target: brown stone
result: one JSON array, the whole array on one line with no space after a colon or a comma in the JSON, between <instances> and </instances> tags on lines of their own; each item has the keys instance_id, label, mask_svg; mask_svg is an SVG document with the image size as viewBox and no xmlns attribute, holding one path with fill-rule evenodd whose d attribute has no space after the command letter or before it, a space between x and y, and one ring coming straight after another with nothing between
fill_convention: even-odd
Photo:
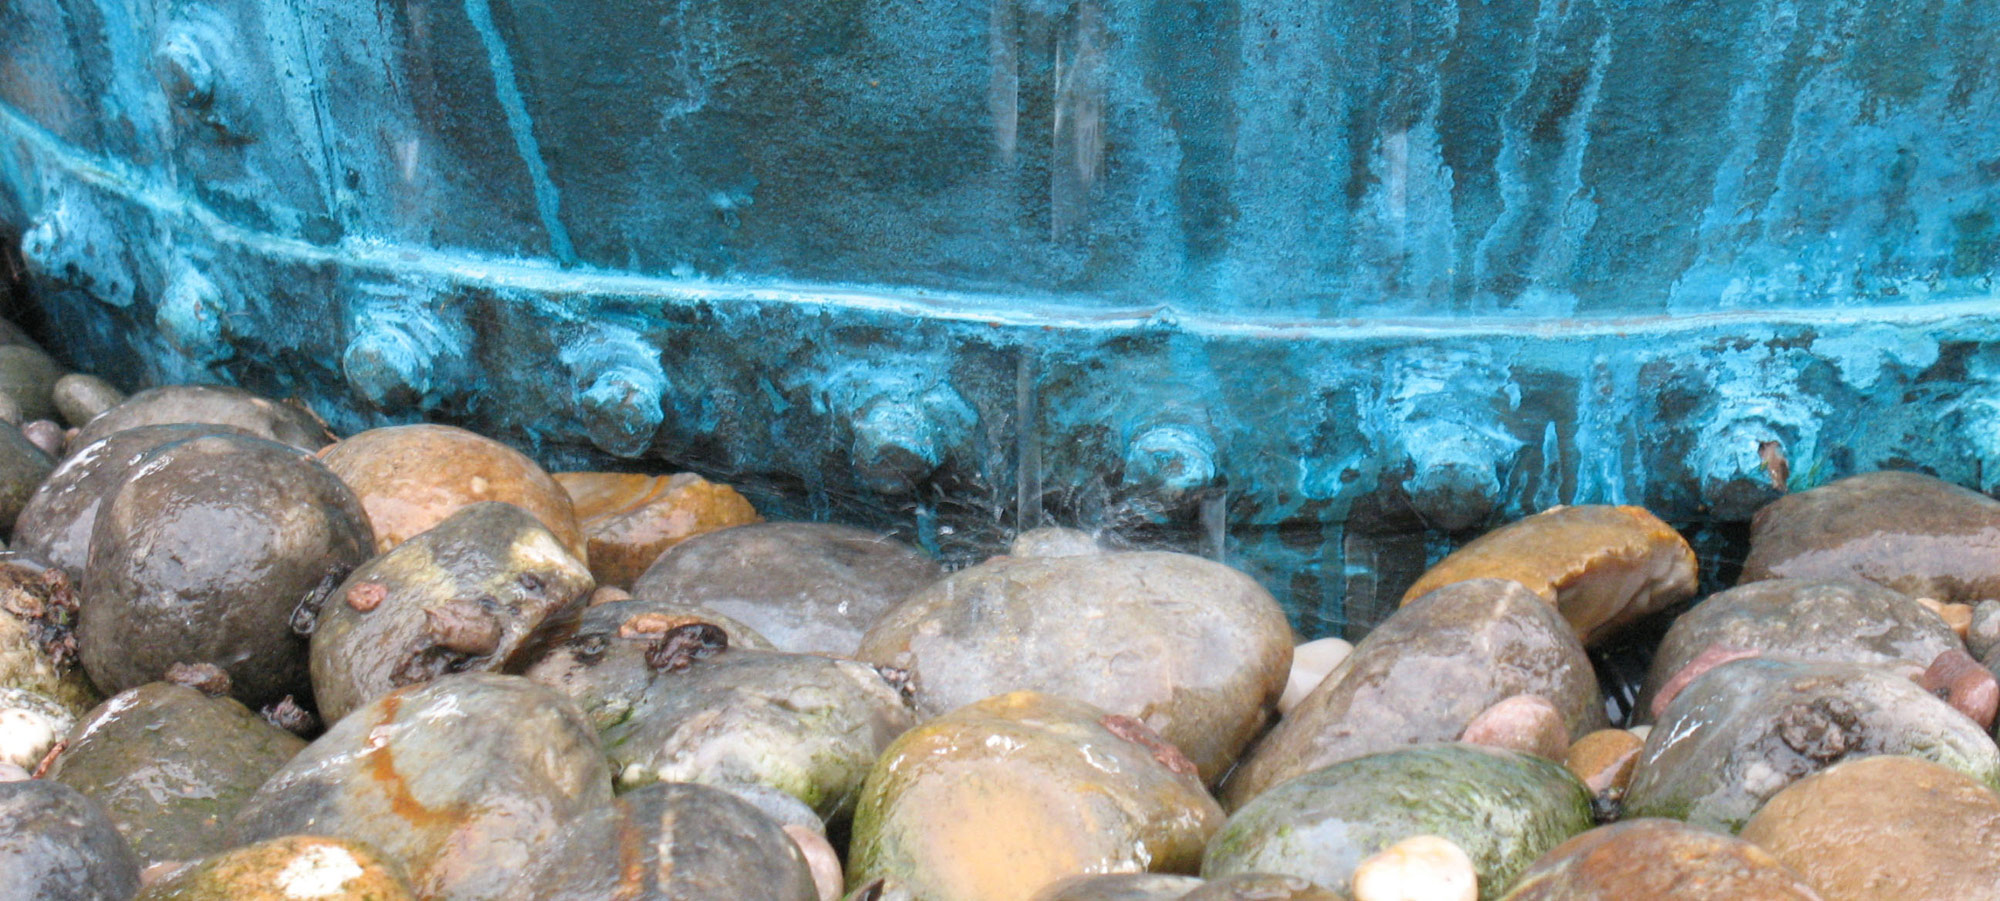
<instances>
[{"instance_id":1,"label":"brown stone","mask_svg":"<svg viewBox=\"0 0 2000 901\"><path fill-rule=\"evenodd\" d=\"M1473 579L1495 578L1516 581L1557 607L1585 644L1591 644L1632 620L1692 596L1696 586L1696 558L1684 539L1671 527L1640 507L1592 505L1554 508L1501 527L1470 542L1425 572L1403 597L1404 604L1451 583Z\"/></svg>"},{"instance_id":2,"label":"brown stone","mask_svg":"<svg viewBox=\"0 0 2000 901\"><path fill-rule=\"evenodd\" d=\"M1630 731L1619 729L1606 729L1593 732L1580 739L1569 748L1564 760L1566 767L1599 798L1620 796L1629 783L1644 742L1642 737Z\"/></svg>"},{"instance_id":3,"label":"brown stone","mask_svg":"<svg viewBox=\"0 0 2000 901\"><path fill-rule=\"evenodd\" d=\"M2000 795L1977 780L1925 760L1900 756L1879 756L1846 761L1796 783L1774 797L1748 822L1741 834L1802 874L1830 901L1915 901L1919 899L1993 899L2000 896Z\"/></svg>"},{"instance_id":4,"label":"brown stone","mask_svg":"<svg viewBox=\"0 0 2000 901\"><path fill-rule=\"evenodd\" d=\"M687 473L659 476L596 472L555 473L554 478L569 494L589 545L589 563L598 583L628 589L662 552L689 537L718 529L762 521L747 499L730 486L708 482L699 476Z\"/></svg>"},{"instance_id":5,"label":"brown stone","mask_svg":"<svg viewBox=\"0 0 2000 901\"><path fill-rule=\"evenodd\" d=\"M415 896L395 865L382 859L364 843L312 836L288 836L228 851L154 878L139 895L139 901L330 901L409 901Z\"/></svg>"},{"instance_id":6,"label":"brown stone","mask_svg":"<svg viewBox=\"0 0 2000 901\"><path fill-rule=\"evenodd\" d=\"M1759 510L1753 519L1749 550L1738 584L1773 578L1861 578L1916 597L1928 597L1944 603L1972 603L2000 596L2000 501L1929 476L1907 472L1874 472L1850 477L1801 493L1786 496Z\"/></svg>"},{"instance_id":7,"label":"brown stone","mask_svg":"<svg viewBox=\"0 0 2000 901\"><path fill-rule=\"evenodd\" d=\"M1755 844L1665 819L1636 819L1598 828L1574 837L1555 848L1531 865L1503 901L1579 901L1583 899L1675 899L1679 901L1820 901L1821 897L1799 874Z\"/></svg>"},{"instance_id":8,"label":"brown stone","mask_svg":"<svg viewBox=\"0 0 2000 901\"><path fill-rule=\"evenodd\" d=\"M1521 694L1507 697L1484 710L1469 723L1459 739L1464 742L1525 753L1560 762L1564 760L1570 742L1569 730L1561 711L1548 699L1535 695Z\"/></svg>"},{"instance_id":9,"label":"brown stone","mask_svg":"<svg viewBox=\"0 0 2000 901\"><path fill-rule=\"evenodd\" d=\"M523 508L535 516L577 559L586 559L587 545L569 496L559 484L528 457L503 444L462 429L444 425L422 424L371 429L320 451L321 461L358 495L373 528L379 554L442 522L461 508L481 501L500 501Z\"/></svg>"}]
</instances>

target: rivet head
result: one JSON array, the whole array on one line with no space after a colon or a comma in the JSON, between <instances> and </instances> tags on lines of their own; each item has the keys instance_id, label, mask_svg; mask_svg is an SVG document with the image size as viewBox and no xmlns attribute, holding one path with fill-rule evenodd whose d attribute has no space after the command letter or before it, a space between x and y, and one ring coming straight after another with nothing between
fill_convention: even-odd
<instances>
[{"instance_id":1,"label":"rivet head","mask_svg":"<svg viewBox=\"0 0 2000 901\"><path fill-rule=\"evenodd\" d=\"M432 387L433 363L411 336L397 329L377 327L366 330L350 342L342 357L343 373L354 392L373 406L383 409L412 406L419 403Z\"/></svg>"},{"instance_id":2,"label":"rivet head","mask_svg":"<svg viewBox=\"0 0 2000 901\"><path fill-rule=\"evenodd\" d=\"M654 436L664 419L662 386L657 376L623 367L613 367L595 377L578 396L586 431L593 444L605 452L622 457L638 457L650 447Z\"/></svg>"},{"instance_id":3,"label":"rivet head","mask_svg":"<svg viewBox=\"0 0 2000 901\"><path fill-rule=\"evenodd\" d=\"M1126 485L1171 494L1185 493L1213 484L1217 474L1213 442L1189 427L1170 425L1149 428L1130 442L1124 455Z\"/></svg>"}]
</instances>

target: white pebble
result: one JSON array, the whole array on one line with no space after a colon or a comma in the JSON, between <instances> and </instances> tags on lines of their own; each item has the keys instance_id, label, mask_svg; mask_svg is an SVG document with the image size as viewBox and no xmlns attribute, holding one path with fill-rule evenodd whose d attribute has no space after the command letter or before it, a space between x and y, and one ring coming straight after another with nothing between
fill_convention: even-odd
<instances>
[{"instance_id":1,"label":"white pebble","mask_svg":"<svg viewBox=\"0 0 2000 901\"><path fill-rule=\"evenodd\" d=\"M1405 839L1364 860L1355 871L1352 883L1354 901L1476 901L1478 896L1476 871L1468 855L1450 840L1429 834Z\"/></svg>"},{"instance_id":2,"label":"white pebble","mask_svg":"<svg viewBox=\"0 0 2000 901\"><path fill-rule=\"evenodd\" d=\"M1341 664L1352 651L1353 647L1349 642L1338 638L1325 638L1298 645L1294 650L1293 662L1286 687L1277 705L1281 715L1287 714L1322 682L1326 676Z\"/></svg>"},{"instance_id":3,"label":"white pebble","mask_svg":"<svg viewBox=\"0 0 2000 901\"><path fill-rule=\"evenodd\" d=\"M60 738L60 724L35 709L17 708L0 709L0 762L32 770L42 759Z\"/></svg>"}]
</instances>

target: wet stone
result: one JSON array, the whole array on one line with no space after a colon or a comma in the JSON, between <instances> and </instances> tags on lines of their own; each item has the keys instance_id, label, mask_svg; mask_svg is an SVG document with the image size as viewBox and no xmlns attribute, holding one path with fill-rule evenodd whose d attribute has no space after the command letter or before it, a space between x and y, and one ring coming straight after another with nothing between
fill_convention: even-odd
<instances>
[{"instance_id":1,"label":"wet stone","mask_svg":"<svg viewBox=\"0 0 2000 901\"><path fill-rule=\"evenodd\" d=\"M578 560L588 562L587 546L569 496L555 480L531 459L508 446L460 428L430 423L372 429L357 434L321 451L320 460L354 490L366 512L374 533L376 552L384 552L441 523L464 506L487 501L498 501L515 505L535 516Z\"/></svg>"},{"instance_id":2,"label":"wet stone","mask_svg":"<svg viewBox=\"0 0 2000 901\"><path fill-rule=\"evenodd\" d=\"M457 672L519 672L528 666L547 632L580 614L584 597L593 585L588 569L531 515L511 504L488 502L464 506L441 523L359 566L321 605L311 637L310 665L313 688L322 718L333 722L362 704L391 690Z\"/></svg>"},{"instance_id":3,"label":"wet stone","mask_svg":"<svg viewBox=\"0 0 2000 901\"><path fill-rule=\"evenodd\" d=\"M82 373L69 373L58 379L52 386L51 399L64 422L70 427L81 428L97 416L118 405L126 399L126 395L106 381L96 376Z\"/></svg>"},{"instance_id":4,"label":"wet stone","mask_svg":"<svg viewBox=\"0 0 2000 901\"><path fill-rule=\"evenodd\" d=\"M271 777L243 807L228 831L233 842L249 843L291 835L320 835L364 842L404 870L419 898L478 901L519 897L522 871L541 857L554 835L586 813L610 804L610 777L593 731L574 707L546 688L516 676L466 672L403 689L374 700L338 722Z\"/></svg>"},{"instance_id":5,"label":"wet stone","mask_svg":"<svg viewBox=\"0 0 2000 901\"><path fill-rule=\"evenodd\" d=\"M1724 664L1694 682L1669 706L1649 736L1624 802L1627 816L1664 816L1719 831L1735 833L1766 800L1797 780L1848 758L1882 754L1907 754L1929 758L1991 785L2000 779L2000 751L1982 728L1901 674L1862 664L1797 662L1758 658Z\"/></svg>"},{"instance_id":6,"label":"wet stone","mask_svg":"<svg viewBox=\"0 0 2000 901\"><path fill-rule=\"evenodd\" d=\"M1209 844L1201 872L1207 878L1246 872L1278 873L1300 877L1337 892L1349 892L1356 869L1368 858L1412 836L1435 835L1457 845L1473 862L1480 899L1497 899L1528 864L1554 846L1592 826L1589 791L1560 765L1536 757L1466 744L1426 744L1352 759L1317 769L1273 787L1239 809Z\"/></svg>"},{"instance_id":7,"label":"wet stone","mask_svg":"<svg viewBox=\"0 0 2000 901\"><path fill-rule=\"evenodd\" d=\"M854 656L865 632L885 612L914 591L934 583L942 574L938 564L909 544L851 527L808 523L764 523L729 528L696 536L665 551L631 587L636 598L703 606L744 622L784 651Z\"/></svg>"},{"instance_id":8,"label":"wet stone","mask_svg":"<svg viewBox=\"0 0 2000 901\"><path fill-rule=\"evenodd\" d=\"M1692 549L1672 528L1640 507L1587 505L1555 508L1508 524L1474 539L1425 572L1403 597L1404 604L1454 582L1475 579L1506 579L1518 582L1558 609L1586 645L1595 644L1634 620L1693 596L1696 588L1696 561Z\"/></svg>"},{"instance_id":9,"label":"wet stone","mask_svg":"<svg viewBox=\"0 0 2000 901\"><path fill-rule=\"evenodd\" d=\"M1621 800L1629 784L1644 743L1643 737L1630 731L1619 729L1605 729L1592 732L1570 746L1564 757L1565 766L1584 783L1594 796L1604 802Z\"/></svg>"},{"instance_id":10,"label":"wet stone","mask_svg":"<svg viewBox=\"0 0 2000 901\"><path fill-rule=\"evenodd\" d=\"M64 455L67 436L64 427L50 420L32 420L21 425L21 433L32 444L39 449L53 461L59 459Z\"/></svg>"},{"instance_id":11,"label":"wet stone","mask_svg":"<svg viewBox=\"0 0 2000 901\"><path fill-rule=\"evenodd\" d=\"M75 724L76 715L54 699L34 692L11 688L0 688L0 764L13 766L32 774Z\"/></svg>"},{"instance_id":12,"label":"wet stone","mask_svg":"<svg viewBox=\"0 0 2000 901\"><path fill-rule=\"evenodd\" d=\"M1205 884L1197 877L1150 873L1120 873L1115 874L1084 875L1068 877L1049 884L1033 896L1032 901L1180 901L1191 891Z\"/></svg>"},{"instance_id":13,"label":"wet stone","mask_svg":"<svg viewBox=\"0 0 2000 901\"><path fill-rule=\"evenodd\" d=\"M1983 660L1991 654L1996 647L2000 647L2000 601L1980 601L1974 608L1965 639L1966 649L1974 656Z\"/></svg>"},{"instance_id":14,"label":"wet stone","mask_svg":"<svg viewBox=\"0 0 2000 901\"><path fill-rule=\"evenodd\" d=\"M211 434L244 434L231 427L197 423L148 426L120 431L68 456L34 492L16 520L13 536L17 548L66 570L74 577L80 577L87 565L91 536L104 495L113 488L151 451L170 442Z\"/></svg>"},{"instance_id":15,"label":"wet stone","mask_svg":"<svg viewBox=\"0 0 2000 901\"><path fill-rule=\"evenodd\" d=\"M291 836L237 848L191 863L147 886L135 901L397 901L412 901L415 897L396 867L364 844L321 837Z\"/></svg>"},{"instance_id":16,"label":"wet stone","mask_svg":"<svg viewBox=\"0 0 2000 901\"><path fill-rule=\"evenodd\" d=\"M1594 829L1566 841L1532 864L1505 901L1577 901L1581 899L1679 899L1683 901L1820 901L1821 895L1797 872L1755 844L1670 820L1653 818L1631 820Z\"/></svg>"},{"instance_id":17,"label":"wet stone","mask_svg":"<svg viewBox=\"0 0 2000 901\"><path fill-rule=\"evenodd\" d=\"M869 777L854 822L849 874L850 889L862 889L881 878L875 898L909 897L955 901L1024 901L1056 879L1079 874L1141 871L1191 874L1223 814L1192 773L1176 769L1156 738L1105 726L1111 714L1082 702L1031 692L1017 692L980 701L905 732L879 759Z\"/></svg>"},{"instance_id":18,"label":"wet stone","mask_svg":"<svg viewBox=\"0 0 2000 901\"><path fill-rule=\"evenodd\" d=\"M846 817L873 764L892 741L916 723L916 717L900 695L866 664L817 656L731 648L678 672L657 672L625 720L606 729L601 735L621 792L656 782L764 785L784 791L809 804L823 819Z\"/></svg>"},{"instance_id":19,"label":"wet stone","mask_svg":"<svg viewBox=\"0 0 2000 901\"><path fill-rule=\"evenodd\" d=\"M1802 780L1774 796L1747 824L1741 834L1805 876L1827 901L1912 901L1918 899L1990 899L2000 897L2000 799L1988 785L1951 769L1908 756L1883 756L1848 761Z\"/></svg>"},{"instance_id":20,"label":"wet stone","mask_svg":"<svg viewBox=\"0 0 2000 901\"><path fill-rule=\"evenodd\" d=\"M292 631L293 612L330 592L372 552L368 525L354 495L328 470L298 449L256 438L224 434L190 438L157 447L106 494L99 509L83 584L77 637L84 667L100 689L120 691L159 679L176 663L211 663L229 674L235 696L253 707L307 693L307 643Z\"/></svg>"},{"instance_id":21,"label":"wet stone","mask_svg":"<svg viewBox=\"0 0 2000 901\"><path fill-rule=\"evenodd\" d=\"M1059 693L1144 722L1192 759L1206 780L1219 777L1268 720L1288 677L1294 638L1282 610L1268 593L1242 572L1196 556L1160 552L1129 552L1064 558L996 558L954 574L906 599L871 628L857 656L878 665L909 671L918 711L933 716L1002 692L1021 689Z\"/></svg>"},{"instance_id":22,"label":"wet stone","mask_svg":"<svg viewBox=\"0 0 2000 901\"><path fill-rule=\"evenodd\" d=\"M704 608L653 601L624 600L586 607L576 628L529 667L523 674L568 696L600 730L625 721L654 678L655 669L647 660L648 653L672 630L693 623L707 623L723 631L728 648L771 650L771 644L744 624Z\"/></svg>"},{"instance_id":23,"label":"wet stone","mask_svg":"<svg viewBox=\"0 0 2000 901\"><path fill-rule=\"evenodd\" d=\"M167 385L140 391L81 426L78 435L67 445L73 449L83 448L119 431L150 425L177 424L211 424L231 427L246 434L294 447L307 452L317 451L332 442L333 437L312 413L298 407L265 398L235 387L211 385Z\"/></svg>"},{"instance_id":24,"label":"wet stone","mask_svg":"<svg viewBox=\"0 0 2000 901\"><path fill-rule=\"evenodd\" d=\"M1789 495L1759 510L1753 519L1750 552L1743 565L1739 585L1775 578L1859 578L1917 597L1968 604L2000 597L2000 501L1923 474L1902 472L1875 472L1850 477L1801 493Z\"/></svg>"},{"instance_id":25,"label":"wet stone","mask_svg":"<svg viewBox=\"0 0 2000 901\"><path fill-rule=\"evenodd\" d=\"M19 427L0 422L0 524L11 524L16 520L36 491L54 470L55 464L49 453L33 441Z\"/></svg>"},{"instance_id":26,"label":"wet stone","mask_svg":"<svg viewBox=\"0 0 2000 901\"><path fill-rule=\"evenodd\" d=\"M62 367L39 348L20 344L0 344L0 392L13 400L25 420L49 419L59 414L53 399L53 387L64 374Z\"/></svg>"},{"instance_id":27,"label":"wet stone","mask_svg":"<svg viewBox=\"0 0 2000 901\"><path fill-rule=\"evenodd\" d=\"M1342 663L1353 652L1353 644L1338 638L1322 638L1295 646L1286 687L1277 704L1277 709L1281 716L1288 715Z\"/></svg>"},{"instance_id":28,"label":"wet stone","mask_svg":"<svg viewBox=\"0 0 2000 901\"><path fill-rule=\"evenodd\" d=\"M48 780L0 781L0 864L0 897L13 901L129 901L139 888L139 865L112 823L94 803L66 786Z\"/></svg>"},{"instance_id":29,"label":"wet stone","mask_svg":"<svg viewBox=\"0 0 2000 901\"><path fill-rule=\"evenodd\" d=\"M187 687L165 683L153 683L121 693L90 713L67 735L66 744L48 776L86 795L103 806L144 867L160 862L192 860L225 849L224 829L241 804L307 743L269 724L235 700L208 696Z\"/></svg>"},{"instance_id":30,"label":"wet stone","mask_svg":"<svg viewBox=\"0 0 2000 901\"><path fill-rule=\"evenodd\" d=\"M1570 743L1570 733L1562 714L1553 703L1537 695L1515 695L1498 702L1476 716L1459 737L1462 742L1514 751L1562 762Z\"/></svg>"},{"instance_id":31,"label":"wet stone","mask_svg":"<svg viewBox=\"0 0 2000 901\"><path fill-rule=\"evenodd\" d=\"M1911 597L1873 583L1851 579L1774 579L1744 584L1706 598L1674 621L1653 658L1637 707L1649 717L1663 691L1684 668L1710 649L1727 649L1790 660L1844 662L1899 666L1921 670L1946 651L1959 647L1958 639L1940 619Z\"/></svg>"},{"instance_id":32,"label":"wet stone","mask_svg":"<svg viewBox=\"0 0 2000 901\"><path fill-rule=\"evenodd\" d=\"M1226 782L1223 799L1233 810L1270 787L1298 775L1345 760L1411 744L1456 740L1481 712L1513 695L1532 694L1550 700L1562 715L1570 736L1577 737L1606 724L1597 683L1587 655L1567 623L1553 608L1515 582L1476 580L1452 584L1404 606L1367 636L1335 672L1262 740Z\"/></svg>"},{"instance_id":33,"label":"wet stone","mask_svg":"<svg viewBox=\"0 0 2000 901\"><path fill-rule=\"evenodd\" d=\"M581 472L553 474L574 502L575 513L587 537L590 567L599 584L629 589L665 550L691 537L724 528L762 521L750 503L734 488L685 473L663 477L620 473Z\"/></svg>"},{"instance_id":34,"label":"wet stone","mask_svg":"<svg viewBox=\"0 0 2000 901\"><path fill-rule=\"evenodd\" d=\"M632 792L576 818L536 851L535 858L509 898L513 901L597 901L613 898L635 901L816 901L820 897L802 852L780 825L726 792L700 785L662 784Z\"/></svg>"},{"instance_id":35,"label":"wet stone","mask_svg":"<svg viewBox=\"0 0 2000 901\"><path fill-rule=\"evenodd\" d=\"M1017 557L1055 557L1086 556L1103 553L1103 549L1092 534L1080 530L1060 527L1041 527L1021 533L1010 543L1008 554Z\"/></svg>"}]
</instances>

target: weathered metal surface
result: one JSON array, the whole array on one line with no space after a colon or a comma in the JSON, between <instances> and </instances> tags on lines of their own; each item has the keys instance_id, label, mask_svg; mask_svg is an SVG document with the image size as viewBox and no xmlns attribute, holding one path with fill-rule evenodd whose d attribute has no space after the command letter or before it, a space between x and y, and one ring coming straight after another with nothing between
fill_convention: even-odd
<instances>
[{"instance_id":1,"label":"weathered metal surface","mask_svg":"<svg viewBox=\"0 0 2000 901\"><path fill-rule=\"evenodd\" d=\"M1270 585L1308 633L1372 623L1449 536L1558 503L1641 502L1678 523L1735 522L1775 493L1766 461L1784 455L1794 488L1874 467L1919 468L1980 489L2000 488L2000 219L2000 15L1972 0L1451 3L1397 6L1372 0L712 2L617 0L310 3L303 0L11 0L0 8L0 233L12 233L58 349L126 386L171 380L230 381L308 401L342 430L433 417L520 442L558 466L642 457L749 482L776 516L835 517L898 530L952 557L988 552L1014 527L1077 523L1226 556Z\"/></svg>"}]
</instances>

